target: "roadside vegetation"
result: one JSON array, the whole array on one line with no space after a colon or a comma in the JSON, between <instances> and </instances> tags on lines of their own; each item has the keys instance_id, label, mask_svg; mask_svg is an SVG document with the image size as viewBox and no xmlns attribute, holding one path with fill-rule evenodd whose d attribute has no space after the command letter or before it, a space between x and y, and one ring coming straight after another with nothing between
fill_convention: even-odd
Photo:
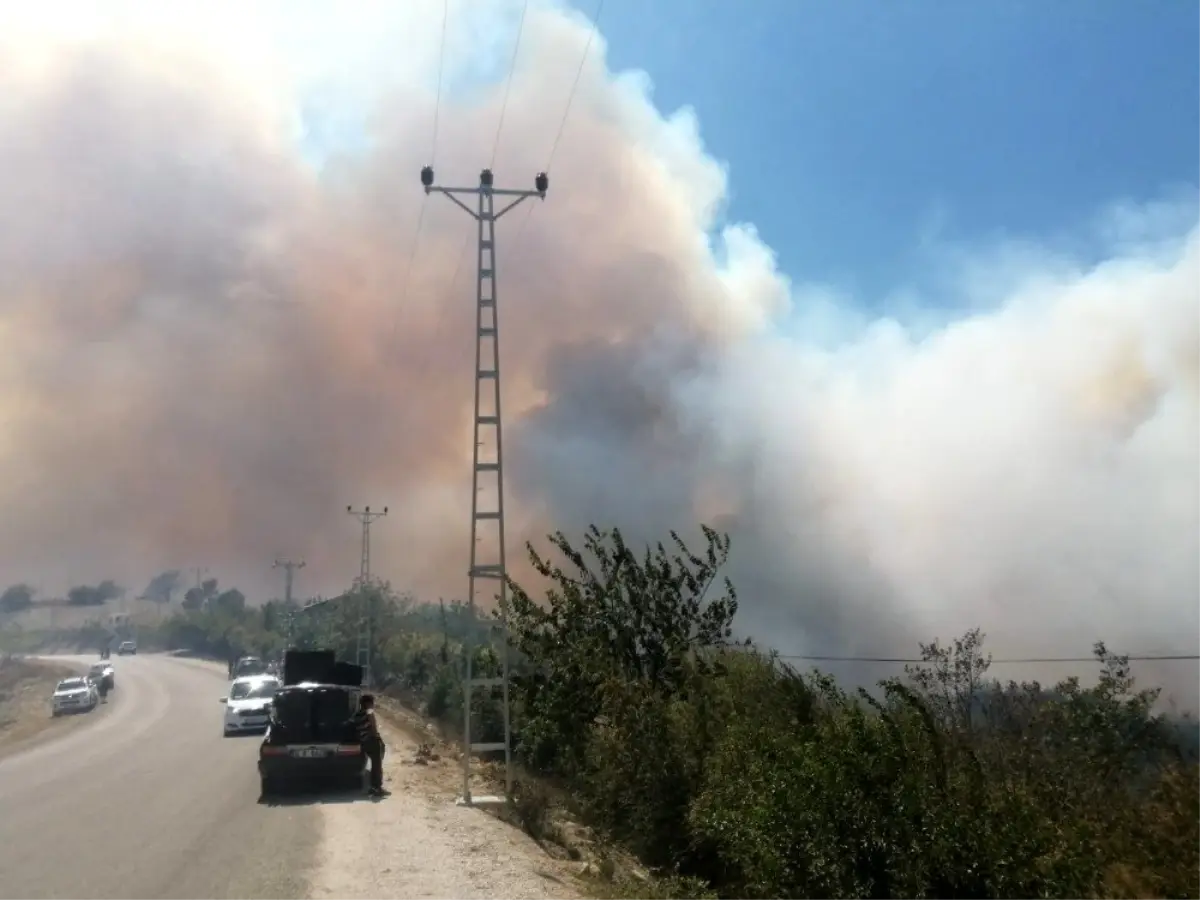
<instances>
[{"instance_id":1,"label":"roadside vegetation","mask_svg":"<svg viewBox=\"0 0 1200 900\"><path fill-rule=\"evenodd\" d=\"M619 532L592 530L578 549L559 533L550 537L553 558L529 549L534 567L548 588L536 597L514 584L509 612L514 664L513 717L517 755L526 774L517 811L530 832L545 831L551 797L567 797L573 813L611 843L637 856L657 877L632 889L639 896L808 897L1197 897L1200 893L1200 784L1193 724L1156 713L1157 691L1134 684L1127 659L1096 644L1097 681L1086 688L1077 677L1052 685L995 681L980 632L920 647L921 663L870 690L848 690L820 671L801 673L760 649L731 640L738 605L734 587L719 576L729 550L728 538L705 528L703 547L689 549L677 538L649 550L627 547ZM368 584L306 611L274 602L258 608L212 581L202 597L153 628L140 628L141 642L213 655L275 654L288 645L333 647L352 659L358 602L368 601L375 617L375 676L383 689L455 734L461 726L460 674L469 637L478 675L499 674L502 651L494 621L458 603L422 603L381 583ZM474 698L478 740L499 740L503 721L497 704L481 694Z\"/></svg>"},{"instance_id":2,"label":"roadside vegetation","mask_svg":"<svg viewBox=\"0 0 1200 900\"><path fill-rule=\"evenodd\" d=\"M51 716L51 696L59 680L80 674L70 667L39 661L33 661L15 658L0 651L0 756L19 748L48 731L57 731L71 726L70 720L77 717L55 718Z\"/></svg>"}]
</instances>

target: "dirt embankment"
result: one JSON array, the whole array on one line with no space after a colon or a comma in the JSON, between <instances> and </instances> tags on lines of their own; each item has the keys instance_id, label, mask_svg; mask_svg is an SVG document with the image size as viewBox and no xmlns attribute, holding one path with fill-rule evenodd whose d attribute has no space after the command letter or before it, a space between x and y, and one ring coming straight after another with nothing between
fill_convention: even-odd
<instances>
[{"instance_id":1,"label":"dirt embankment","mask_svg":"<svg viewBox=\"0 0 1200 900\"><path fill-rule=\"evenodd\" d=\"M579 898L583 895L575 875L579 865L552 857L527 834L481 809L455 806L455 798L461 791L460 761L449 755L430 754L412 725L404 728L394 716L380 717L388 748L385 760L385 785L393 794L374 803L329 804L322 806L325 838L312 884L312 898L521 898Z\"/></svg>"},{"instance_id":2,"label":"dirt embankment","mask_svg":"<svg viewBox=\"0 0 1200 900\"><path fill-rule=\"evenodd\" d=\"M35 740L40 740L79 725L81 721L87 718L85 714L52 718L50 698L58 681L81 674L75 668L62 664L0 656L0 756L8 755L27 746Z\"/></svg>"}]
</instances>

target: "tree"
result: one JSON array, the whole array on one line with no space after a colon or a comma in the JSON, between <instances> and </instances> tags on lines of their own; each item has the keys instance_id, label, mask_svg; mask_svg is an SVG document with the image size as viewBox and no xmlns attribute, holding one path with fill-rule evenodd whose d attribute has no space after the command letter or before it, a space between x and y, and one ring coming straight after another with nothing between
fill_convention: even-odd
<instances>
[{"instance_id":1,"label":"tree","mask_svg":"<svg viewBox=\"0 0 1200 900\"><path fill-rule=\"evenodd\" d=\"M581 761L587 729L601 712L604 685L611 680L640 684L643 690L670 697L682 690L688 663L705 664L696 651L724 644L732 634L731 623L737 608L736 593L727 578L721 597L708 597L729 554L729 538L703 526L707 546L702 556L692 553L675 531L670 534L676 550L670 553L662 543L646 548L640 558L626 543L618 528L603 532L593 526L586 534L583 551L576 550L562 531L550 536L550 542L566 560L565 568L549 561L527 544L534 571L552 583L544 604L537 603L518 585L513 582L508 624L515 647L533 671L513 681L519 699L531 723L522 736L527 750L543 765L575 767Z\"/></svg>"},{"instance_id":2,"label":"tree","mask_svg":"<svg viewBox=\"0 0 1200 900\"><path fill-rule=\"evenodd\" d=\"M168 603L174 591L178 589L183 576L179 570L168 570L160 573L150 580L143 592L143 596L147 599L157 603Z\"/></svg>"},{"instance_id":3,"label":"tree","mask_svg":"<svg viewBox=\"0 0 1200 900\"><path fill-rule=\"evenodd\" d=\"M211 604L218 594L218 579L212 578L205 580L199 585L188 590L185 594L182 605L185 609L194 610L203 608Z\"/></svg>"},{"instance_id":4,"label":"tree","mask_svg":"<svg viewBox=\"0 0 1200 900\"><path fill-rule=\"evenodd\" d=\"M232 615L239 615L246 610L246 598L240 590L234 588L222 592L211 600L211 606L217 611Z\"/></svg>"},{"instance_id":5,"label":"tree","mask_svg":"<svg viewBox=\"0 0 1200 900\"><path fill-rule=\"evenodd\" d=\"M970 732L979 707L984 679L991 665L992 656L983 652L984 634L977 627L954 640L950 647L943 646L936 640L928 644L920 644L922 663L914 666L905 665L905 673L924 696L932 712L946 725Z\"/></svg>"},{"instance_id":6,"label":"tree","mask_svg":"<svg viewBox=\"0 0 1200 900\"><path fill-rule=\"evenodd\" d=\"M119 596L122 590L113 580L105 580L94 586L83 585L71 588L68 592L67 599L70 604L80 606L99 606Z\"/></svg>"},{"instance_id":7,"label":"tree","mask_svg":"<svg viewBox=\"0 0 1200 900\"><path fill-rule=\"evenodd\" d=\"M0 611L7 612L17 612L28 608L32 605L36 590L26 583L19 583L7 587L0 596Z\"/></svg>"}]
</instances>

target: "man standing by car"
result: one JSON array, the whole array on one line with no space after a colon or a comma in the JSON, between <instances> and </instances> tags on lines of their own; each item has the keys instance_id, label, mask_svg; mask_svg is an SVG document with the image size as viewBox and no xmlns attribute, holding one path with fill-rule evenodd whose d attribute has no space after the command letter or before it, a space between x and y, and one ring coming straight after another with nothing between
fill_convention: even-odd
<instances>
[{"instance_id":1,"label":"man standing by car","mask_svg":"<svg viewBox=\"0 0 1200 900\"><path fill-rule=\"evenodd\" d=\"M374 698L372 694L363 694L358 709L352 718L360 744L371 764L369 795L374 796L384 796L390 792L384 790L382 763L386 748L379 731L375 717Z\"/></svg>"}]
</instances>

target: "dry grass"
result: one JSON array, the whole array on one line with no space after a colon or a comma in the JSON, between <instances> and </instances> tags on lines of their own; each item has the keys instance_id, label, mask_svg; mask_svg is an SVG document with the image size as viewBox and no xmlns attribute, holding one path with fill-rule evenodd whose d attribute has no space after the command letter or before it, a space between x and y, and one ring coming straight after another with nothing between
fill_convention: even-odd
<instances>
[{"instance_id":1,"label":"dry grass","mask_svg":"<svg viewBox=\"0 0 1200 900\"><path fill-rule=\"evenodd\" d=\"M79 725L88 716L82 715L52 718L49 698L59 680L79 674L76 670L66 666L18 659L0 659L0 757L23 749L36 740L44 739Z\"/></svg>"},{"instance_id":2,"label":"dry grass","mask_svg":"<svg viewBox=\"0 0 1200 900\"><path fill-rule=\"evenodd\" d=\"M652 877L632 855L601 840L571 812L568 793L514 765L514 800L510 806L480 807L480 812L495 817L530 836L546 855L562 866L572 865L578 886L592 898L666 898L696 895L696 886ZM402 766L418 766L428 787L436 785L442 799L461 793L461 743L453 736L394 697L377 695L377 708L382 720L418 746L425 745L439 758L430 765L405 757ZM504 763L475 759L472 768L473 793L504 795Z\"/></svg>"}]
</instances>

